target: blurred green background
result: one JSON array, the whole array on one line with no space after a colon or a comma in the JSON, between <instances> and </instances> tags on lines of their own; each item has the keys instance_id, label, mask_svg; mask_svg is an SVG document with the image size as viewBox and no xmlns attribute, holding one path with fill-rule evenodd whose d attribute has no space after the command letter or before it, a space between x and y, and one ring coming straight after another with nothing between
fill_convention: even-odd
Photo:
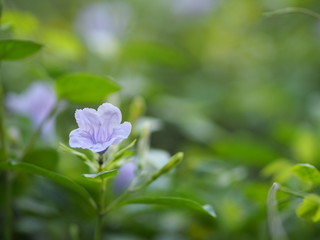
<instances>
[{"instance_id":1,"label":"blurred green background","mask_svg":"<svg viewBox=\"0 0 320 240\"><path fill-rule=\"evenodd\" d=\"M300 7L320 12L320 2L315 0L165 0L158 1L126 0L119 1L55 0L11 0L5 2L3 23L10 22L10 27L2 33L1 39L10 37L34 40L45 45L44 51L22 62L2 63L2 74L7 92L19 92L26 88L32 81L52 79L64 73L76 71L91 72L110 76L122 86L122 91L109 99L120 104L124 114L124 118L128 117L130 103L137 97L142 97L146 103L146 115L161 123L151 137L151 146L156 149L163 149L172 154L178 151L185 152L185 160L174 173L170 183L163 182L167 187L154 190L157 195L168 193L177 196L184 196L213 205L218 215L217 219L213 220L187 212L161 208L125 209L113 212L107 220L111 239L153 239L157 240L188 239L269 239L266 209L267 193L273 181L286 181L288 177L287 171L295 163L310 163L319 167L320 95L319 73L320 59L320 19L304 14L298 13L268 16L263 13L289 7ZM26 239L42 239L49 231L52 239L63 239L59 229L71 230L63 225L68 219L83 227L83 223L55 197L49 205L65 217L53 215L45 208L42 216L27 209L27 217L20 219L20 231ZM320 232L319 224L307 222L298 218L294 211L300 199L286 199L281 205L284 226L290 239L316 239ZM71 105L57 118L57 129L60 142L68 142L69 131L76 127L73 116L74 109L86 106ZM60 156L60 171L72 176L76 175L81 166L64 156ZM52 226L46 230L36 227L42 217ZM50 190L40 185L50 195L57 191L52 183ZM85 227L74 231L86 233ZM44 196L37 196L40 203Z\"/></svg>"}]
</instances>

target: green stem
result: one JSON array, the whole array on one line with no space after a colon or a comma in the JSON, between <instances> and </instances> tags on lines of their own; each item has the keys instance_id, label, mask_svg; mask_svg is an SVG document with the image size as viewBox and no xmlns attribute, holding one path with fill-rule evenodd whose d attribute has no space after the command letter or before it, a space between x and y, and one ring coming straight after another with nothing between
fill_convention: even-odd
<instances>
[{"instance_id":1,"label":"green stem","mask_svg":"<svg viewBox=\"0 0 320 240\"><path fill-rule=\"evenodd\" d=\"M289 7L287 8L281 9L269 12L264 13L264 17L265 16L269 17L275 15L279 15L293 13L301 13L314 17L318 19L320 19L320 14L316 12L312 11L308 9L296 7Z\"/></svg>"},{"instance_id":2,"label":"green stem","mask_svg":"<svg viewBox=\"0 0 320 240\"><path fill-rule=\"evenodd\" d=\"M278 203L276 198L276 194L277 192L281 187L281 185L277 183L273 183L273 184L268 193L267 208L267 215L268 225L271 237L272 240L286 240L288 239L282 223L282 220L279 213L278 208Z\"/></svg>"},{"instance_id":3,"label":"green stem","mask_svg":"<svg viewBox=\"0 0 320 240\"><path fill-rule=\"evenodd\" d=\"M97 214L97 220L96 224L94 240L101 240L102 238L103 221L105 205L105 181L103 177L102 177L100 182L99 201L98 209ZM99 162L99 167L98 172L102 172L103 170L103 154L100 154L99 157L98 164Z\"/></svg>"},{"instance_id":4,"label":"green stem","mask_svg":"<svg viewBox=\"0 0 320 240\"><path fill-rule=\"evenodd\" d=\"M96 225L95 231L94 240L101 240L102 238L102 226L103 216L99 211L98 213Z\"/></svg>"},{"instance_id":5,"label":"green stem","mask_svg":"<svg viewBox=\"0 0 320 240\"><path fill-rule=\"evenodd\" d=\"M105 215L108 211L109 212L119 204L117 203L119 203L128 196L131 192L132 191L128 191L128 190L126 191L113 201L104 212Z\"/></svg>"}]
</instances>

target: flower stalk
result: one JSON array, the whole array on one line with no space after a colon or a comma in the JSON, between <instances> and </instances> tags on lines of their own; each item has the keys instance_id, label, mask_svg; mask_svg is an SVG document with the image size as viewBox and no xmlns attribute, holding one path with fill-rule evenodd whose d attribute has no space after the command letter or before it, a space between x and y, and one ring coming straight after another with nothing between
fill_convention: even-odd
<instances>
[{"instance_id":1,"label":"flower stalk","mask_svg":"<svg viewBox=\"0 0 320 240\"><path fill-rule=\"evenodd\" d=\"M93 152L99 154L97 172L96 176L100 178L100 184L98 204L97 217L94 236L94 240L101 240L103 231L103 219L106 213L105 199L106 197L106 179L103 175L105 169L109 168L104 166L104 154L110 146L118 144L129 136L132 127L130 122L125 122L121 124L122 116L121 111L116 107L109 103L105 103L100 105L97 110L90 108L78 109L75 113L75 117L79 128L72 131L69 136L69 145L73 148L77 148L88 149Z\"/></svg>"},{"instance_id":2,"label":"flower stalk","mask_svg":"<svg viewBox=\"0 0 320 240\"><path fill-rule=\"evenodd\" d=\"M105 205L105 181L103 177L101 177L100 180L99 200L97 215L97 220L96 224L94 240L101 240L102 238L103 221ZM101 153L99 156L98 162L99 166L98 173L102 172L103 171L104 155Z\"/></svg>"}]
</instances>

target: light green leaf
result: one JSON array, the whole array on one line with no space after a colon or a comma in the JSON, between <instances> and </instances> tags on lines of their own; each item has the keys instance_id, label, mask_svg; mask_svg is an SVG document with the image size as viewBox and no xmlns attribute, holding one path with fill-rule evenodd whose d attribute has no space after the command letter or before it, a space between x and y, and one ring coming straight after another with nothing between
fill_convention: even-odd
<instances>
[{"instance_id":1,"label":"light green leaf","mask_svg":"<svg viewBox=\"0 0 320 240\"><path fill-rule=\"evenodd\" d=\"M95 209L97 208L96 204L92 197L91 196L87 191L87 190L72 180L64 176L57 173L37 166L32 164L26 163L14 163L6 162L0 164L0 169L5 170L11 170L18 171L26 173L28 173L40 176L47 178L59 184L72 190L77 193L81 196Z\"/></svg>"},{"instance_id":2,"label":"light green leaf","mask_svg":"<svg viewBox=\"0 0 320 240\"><path fill-rule=\"evenodd\" d=\"M55 85L58 96L67 100L74 103L100 103L104 101L106 97L112 93L116 92L120 90L120 86L114 82L109 78L104 77L95 75L88 73L73 73L71 74L63 75L56 80L56 85Z\"/></svg>"},{"instance_id":3,"label":"light green leaf","mask_svg":"<svg viewBox=\"0 0 320 240\"><path fill-rule=\"evenodd\" d=\"M114 170L105 171L94 174L83 174L84 177L94 179L107 179L115 177L117 175L118 171L117 169L112 169Z\"/></svg>"},{"instance_id":4,"label":"light green leaf","mask_svg":"<svg viewBox=\"0 0 320 240\"><path fill-rule=\"evenodd\" d=\"M162 205L170 207L179 208L184 208L193 210L210 216L215 218L216 216L215 212L212 207L213 206L207 205L202 205L193 200L177 197L142 197L144 198L140 198L130 199L119 204L120 206L124 205L133 204L147 204Z\"/></svg>"},{"instance_id":5,"label":"light green leaf","mask_svg":"<svg viewBox=\"0 0 320 240\"><path fill-rule=\"evenodd\" d=\"M313 165L307 164L296 164L292 169L292 170L301 180L314 184L320 184L320 173Z\"/></svg>"},{"instance_id":6,"label":"light green leaf","mask_svg":"<svg viewBox=\"0 0 320 240\"><path fill-rule=\"evenodd\" d=\"M303 201L298 207L296 211L297 215L302 218L305 219L311 220L315 222L316 222L320 221L320 198L319 196L314 194L310 194L303 199Z\"/></svg>"},{"instance_id":7,"label":"light green leaf","mask_svg":"<svg viewBox=\"0 0 320 240\"><path fill-rule=\"evenodd\" d=\"M42 48L42 45L31 41L21 40L0 40L0 61L5 60L10 60L10 61L14 60L18 60L31 56Z\"/></svg>"}]
</instances>

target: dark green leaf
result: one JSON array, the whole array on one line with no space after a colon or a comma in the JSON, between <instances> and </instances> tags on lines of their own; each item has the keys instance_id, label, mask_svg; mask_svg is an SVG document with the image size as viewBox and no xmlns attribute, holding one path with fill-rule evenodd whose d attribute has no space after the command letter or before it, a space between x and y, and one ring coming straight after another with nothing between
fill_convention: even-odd
<instances>
[{"instance_id":1,"label":"dark green leaf","mask_svg":"<svg viewBox=\"0 0 320 240\"><path fill-rule=\"evenodd\" d=\"M66 99L71 102L78 103L100 103L104 101L106 97L112 93L116 92L120 90L120 86L108 78L95 75L87 73L73 73L71 74L63 75L56 80L56 90L59 97Z\"/></svg>"},{"instance_id":2,"label":"dark green leaf","mask_svg":"<svg viewBox=\"0 0 320 240\"><path fill-rule=\"evenodd\" d=\"M320 198L319 196L314 194L310 194L303 199L303 201L298 207L296 211L297 215L302 218L314 221L315 222L316 222L320 221Z\"/></svg>"},{"instance_id":3,"label":"dark green leaf","mask_svg":"<svg viewBox=\"0 0 320 240\"><path fill-rule=\"evenodd\" d=\"M107 179L115 177L117 175L118 171L117 169L112 169L114 170L100 172L95 174L84 174L82 175L87 178L98 179L96 178L102 179L100 178L105 179Z\"/></svg>"},{"instance_id":4,"label":"dark green leaf","mask_svg":"<svg viewBox=\"0 0 320 240\"><path fill-rule=\"evenodd\" d=\"M201 205L198 203L192 200L183 198L175 197L145 197L141 198L137 198L128 200L121 203L119 204L121 205L136 204L145 204L164 205L169 207L180 208L185 208L197 211L211 216L212 217L216 217L216 215L213 209L210 205Z\"/></svg>"},{"instance_id":5,"label":"dark green leaf","mask_svg":"<svg viewBox=\"0 0 320 240\"><path fill-rule=\"evenodd\" d=\"M278 153L271 147L269 145L262 142L258 141L251 136L234 135L234 136L221 139L214 144L213 148L217 155L225 159L232 161L238 162L242 164L249 164L255 166L264 166L278 158L279 158Z\"/></svg>"},{"instance_id":6,"label":"dark green leaf","mask_svg":"<svg viewBox=\"0 0 320 240\"><path fill-rule=\"evenodd\" d=\"M0 40L0 61L5 60L19 60L27 57L32 55L38 51L43 47L39 44L31 41L21 40Z\"/></svg>"},{"instance_id":7,"label":"dark green leaf","mask_svg":"<svg viewBox=\"0 0 320 240\"><path fill-rule=\"evenodd\" d=\"M30 163L43 168L50 170L55 170L59 159L59 155L57 151L55 149L49 148L45 148L41 149L36 149L31 151L26 154L23 160L23 162L25 162Z\"/></svg>"},{"instance_id":8,"label":"dark green leaf","mask_svg":"<svg viewBox=\"0 0 320 240\"><path fill-rule=\"evenodd\" d=\"M298 164L293 167L292 170L300 179L306 182L312 183L315 184L320 184L320 173L313 165L307 164Z\"/></svg>"},{"instance_id":9,"label":"dark green leaf","mask_svg":"<svg viewBox=\"0 0 320 240\"><path fill-rule=\"evenodd\" d=\"M20 172L28 173L41 176L49 179L63 186L76 192L80 195L91 204L92 207L96 209L96 204L90 195L84 188L68 178L55 172L27 163L12 163L6 162L0 164L0 169L7 170L22 171Z\"/></svg>"}]
</instances>

